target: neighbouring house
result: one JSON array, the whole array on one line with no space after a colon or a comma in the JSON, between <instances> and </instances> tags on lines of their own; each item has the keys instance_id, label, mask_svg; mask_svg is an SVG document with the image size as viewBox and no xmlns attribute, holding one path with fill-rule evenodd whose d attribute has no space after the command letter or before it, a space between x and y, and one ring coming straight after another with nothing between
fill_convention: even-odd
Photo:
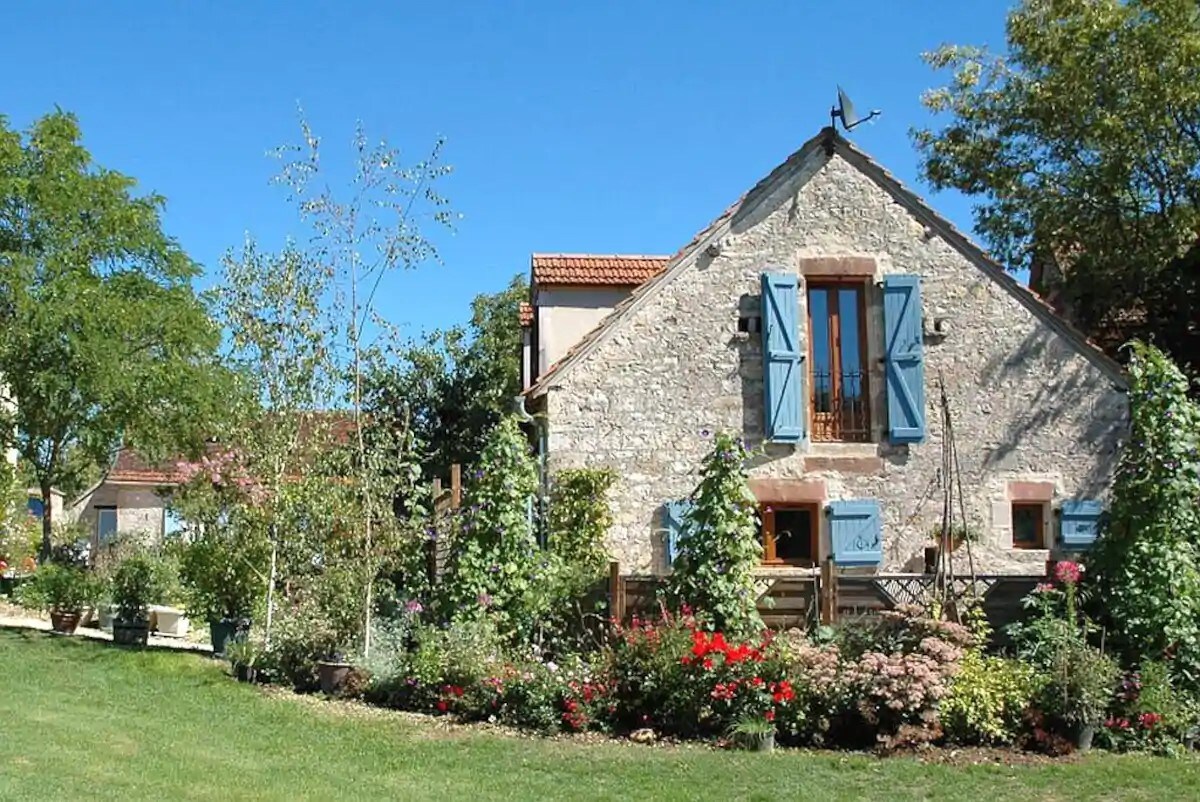
<instances>
[{"instance_id":1,"label":"neighbouring house","mask_svg":"<svg viewBox=\"0 0 1200 802\"><path fill-rule=\"evenodd\" d=\"M105 544L118 534L138 534L153 543L180 529L180 521L169 506L171 491L183 481L186 462L176 460L158 464L149 464L131 449L121 449L112 468L102 480L75 502L72 508L72 517L90 532L94 549Z\"/></svg>"},{"instance_id":2,"label":"neighbouring house","mask_svg":"<svg viewBox=\"0 0 1200 802\"><path fill-rule=\"evenodd\" d=\"M1092 541L1128 419L1127 383L1121 368L871 158L827 128L794 153L671 257L534 256L526 320L525 400L538 422L537 442L550 474L567 467L612 466L621 478L609 497L615 520L608 547L624 573L666 573L712 431L733 431L755 450L750 484L760 506L764 572L809 571L826 560L863 571L922 571L924 552L943 521L944 486L963 491L953 516L968 522L976 571L993 573L1038 574L1049 560Z\"/></svg>"}]
</instances>

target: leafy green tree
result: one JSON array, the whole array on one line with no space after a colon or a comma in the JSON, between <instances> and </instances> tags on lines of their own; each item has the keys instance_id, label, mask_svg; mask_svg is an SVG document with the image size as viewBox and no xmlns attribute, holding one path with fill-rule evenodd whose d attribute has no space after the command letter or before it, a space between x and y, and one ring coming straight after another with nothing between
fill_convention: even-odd
<instances>
[{"instance_id":1,"label":"leafy green tree","mask_svg":"<svg viewBox=\"0 0 1200 802\"><path fill-rule=\"evenodd\" d=\"M70 498L104 473L124 445L153 458L182 450L195 452L220 414L228 382L218 359L219 331L191 283L200 270L162 229L160 215L165 200L158 195L134 196L134 179L95 164L81 142L80 128L73 115L58 111L39 119L24 137L0 117L0 367L15 428L15 445L39 486L44 504L42 556L51 548L51 490L56 487Z\"/></svg>"},{"instance_id":2,"label":"leafy green tree","mask_svg":"<svg viewBox=\"0 0 1200 802\"><path fill-rule=\"evenodd\" d=\"M678 553L668 585L668 592L677 603L689 605L699 612L714 629L743 635L761 629L762 623L757 611L757 596L753 574L761 556L761 546L757 540L757 505L750 490L745 466L748 456L744 443L725 432L715 435L713 448L704 461L701 482L692 497L692 505L685 518L679 538Z\"/></svg>"},{"instance_id":3,"label":"leafy green tree","mask_svg":"<svg viewBox=\"0 0 1200 802\"><path fill-rule=\"evenodd\" d=\"M925 94L924 105L943 119L938 125L913 131L926 179L937 189L954 188L976 198L975 226L999 260L1012 269L1047 267L1036 289L1059 295L1066 310L1082 328L1115 348L1133 336L1152 338L1182 362L1200 370L1200 333L1193 324L1200 287L1200 249L1195 247L1200 229L1200 20L1194 0L1022 0L1007 17L1007 53L1001 56L976 47L947 45L925 56L931 67L951 72L949 84Z\"/></svg>"},{"instance_id":4,"label":"leafy green tree","mask_svg":"<svg viewBox=\"0 0 1200 802\"><path fill-rule=\"evenodd\" d=\"M1200 688L1200 406L1188 398L1188 382L1179 369L1156 348L1135 342L1130 363L1131 433L1118 467L1108 519L1089 562L1100 590L1096 597L1111 627L1110 639L1135 663L1169 657L1177 676L1193 688Z\"/></svg>"},{"instance_id":5,"label":"leafy green tree","mask_svg":"<svg viewBox=\"0 0 1200 802\"><path fill-rule=\"evenodd\" d=\"M519 274L499 293L479 294L472 302L472 315L468 326L436 331L397 350L394 362L367 376L365 402L372 416L399 421L410 420L416 436L426 447L425 469L427 476L444 476L452 464L472 465L477 461L491 429L513 409L514 400L520 391L521 332L518 315L519 304L528 298L528 286L524 276Z\"/></svg>"},{"instance_id":6,"label":"leafy green tree","mask_svg":"<svg viewBox=\"0 0 1200 802\"><path fill-rule=\"evenodd\" d=\"M508 635L530 635L543 609L544 589L540 581L544 559L535 537L530 505L537 488L537 473L528 442L513 416L508 416L495 428L466 487L460 528L454 537L443 582L447 612L455 618L485 615L492 617L500 631Z\"/></svg>"}]
</instances>

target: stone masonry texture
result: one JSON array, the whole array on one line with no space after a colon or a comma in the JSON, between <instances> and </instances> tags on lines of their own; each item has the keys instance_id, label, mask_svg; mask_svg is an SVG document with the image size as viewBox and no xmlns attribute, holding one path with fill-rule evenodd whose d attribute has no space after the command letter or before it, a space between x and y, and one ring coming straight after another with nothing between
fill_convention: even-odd
<instances>
[{"instance_id":1,"label":"stone masonry texture","mask_svg":"<svg viewBox=\"0 0 1200 802\"><path fill-rule=\"evenodd\" d=\"M621 477L610 497L615 523L608 546L624 573L666 572L661 522L662 503L689 495L698 482L700 462L711 444L704 433L727 429L744 437L758 452L750 471L753 479L823 483L826 500L872 498L882 502L884 571L921 571L923 550L942 517L942 442L939 381L944 381L960 465L966 517L983 539L973 547L977 571L1001 573L1040 573L1053 551L1012 549L1010 485L1026 490L1032 482L1053 485L1052 509L1068 498L1104 498L1127 421L1127 396L1113 378L937 235L931 233L878 184L838 155L817 154L743 218L735 218L719 249L709 249L633 308L546 392L549 469L612 466ZM762 271L792 271L808 281L844 263L859 277L872 262L875 274L867 278L867 331L872 443L764 444L761 337L738 333L738 308L756 307ZM926 439L922 444L894 446L887 443L883 366L882 276L891 273L918 273L922 278L923 312L928 332L936 318L945 320L945 333L925 339ZM822 522L820 557L829 554L828 535Z\"/></svg>"}]
</instances>

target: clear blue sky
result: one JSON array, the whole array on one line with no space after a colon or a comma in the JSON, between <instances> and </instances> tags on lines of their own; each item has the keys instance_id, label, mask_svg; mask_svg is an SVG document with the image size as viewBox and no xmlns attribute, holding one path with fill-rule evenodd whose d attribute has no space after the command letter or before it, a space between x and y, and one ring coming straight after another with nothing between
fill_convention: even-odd
<instances>
[{"instance_id":1,"label":"clear blue sky","mask_svg":"<svg viewBox=\"0 0 1200 802\"><path fill-rule=\"evenodd\" d=\"M453 239L440 238L445 264L391 278L381 295L384 316L415 331L463 320L472 295L501 288L515 272L527 271L531 251L671 253L824 124L839 82L862 109L882 108L883 117L853 133L855 142L924 195L907 129L926 120L918 95L938 80L918 56L943 42L1002 45L1006 3L995 0L686 2L313 2L117 2L102 3L11 2L4 5L4 43L0 50L0 113L22 129L56 104L79 115L87 144L101 164L135 176L143 188L167 196L166 226L193 257L210 268L248 231L271 244L296 228L293 212L269 181L275 166L264 152L296 137L296 103L302 103L329 152L345 153L357 118L369 131L419 155L439 134L447 137L447 159L456 170L443 189L464 217ZM970 229L969 203L944 192L928 199L959 226Z\"/></svg>"}]
</instances>

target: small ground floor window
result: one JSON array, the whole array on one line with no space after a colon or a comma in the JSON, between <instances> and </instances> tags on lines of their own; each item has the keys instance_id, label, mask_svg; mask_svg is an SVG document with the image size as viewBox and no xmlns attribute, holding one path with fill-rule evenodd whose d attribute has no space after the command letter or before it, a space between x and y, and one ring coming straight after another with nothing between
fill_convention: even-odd
<instances>
[{"instance_id":1,"label":"small ground floor window","mask_svg":"<svg viewBox=\"0 0 1200 802\"><path fill-rule=\"evenodd\" d=\"M1045 549L1045 515L1046 505L1042 503L1019 502L1012 504L1013 548L1024 549Z\"/></svg>"},{"instance_id":2,"label":"small ground floor window","mask_svg":"<svg viewBox=\"0 0 1200 802\"><path fill-rule=\"evenodd\" d=\"M816 505L790 505L768 504L760 508L761 526L761 541L763 545L763 563L775 565L814 566L817 562L817 538L818 530Z\"/></svg>"}]
</instances>

